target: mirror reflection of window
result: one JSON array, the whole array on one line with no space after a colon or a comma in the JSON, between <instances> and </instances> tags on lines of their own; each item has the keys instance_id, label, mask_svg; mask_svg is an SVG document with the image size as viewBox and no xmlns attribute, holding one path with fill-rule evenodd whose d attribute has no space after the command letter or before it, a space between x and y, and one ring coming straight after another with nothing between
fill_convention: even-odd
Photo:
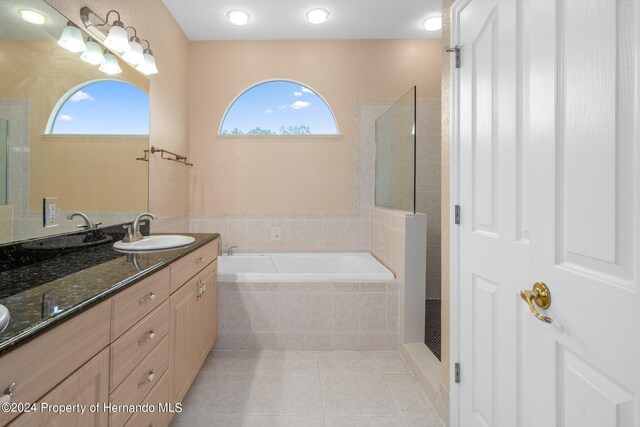
<instances>
[{"instance_id":1,"label":"mirror reflection of window","mask_svg":"<svg viewBox=\"0 0 640 427\"><path fill-rule=\"evenodd\" d=\"M77 87L67 93L58 104L51 115L56 115L48 134L113 135L149 135L149 98L147 93L133 85L119 80L100 80Z\"/></svg>"},{"instance_id":2,"label":"mirror reflection of window","mask_svg":"<svg viewBox=\"0 0 640 427\"><path fill-rule=\"evenodd\" d=\"M260 83L253 86L238 96L233 102L224 117L219 131L219 135L338 135L338 127L332 111L324 99L314 91L303 84L291 81L278 81Z\"/></svg>"}]
</instances>

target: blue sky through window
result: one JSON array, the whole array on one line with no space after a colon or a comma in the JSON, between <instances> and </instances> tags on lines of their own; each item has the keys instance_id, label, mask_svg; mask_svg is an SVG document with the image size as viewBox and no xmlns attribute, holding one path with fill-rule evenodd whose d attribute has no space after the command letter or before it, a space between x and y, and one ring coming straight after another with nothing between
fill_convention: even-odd
<instances>
[{"instance_id":1,"label":"blue sky through window","mask_svg":"<svg viewBox=\"0 0 640 427\"><path fill-rule=\"evenodd\" d=\"M237 98L224 117L221 129L221 134L283 134L287 133L300 134L337 134L337 126L332 113L326 103L313 91L298 83L287 81L270 81L252 87Z\"/></svg>"},{"instance_id":2,"label":"blue sky through window","mask_svg":"<svg viewBox=\"0 0 640 427\"><path fill-rule=\"evenodd\" d=\"M52 128L52 134L79 134L132 135L149 135L149 96L144 91L126 82L110 80L91 83L75 92L63 105L58 112Z\"/></svg>"}]
</instances>

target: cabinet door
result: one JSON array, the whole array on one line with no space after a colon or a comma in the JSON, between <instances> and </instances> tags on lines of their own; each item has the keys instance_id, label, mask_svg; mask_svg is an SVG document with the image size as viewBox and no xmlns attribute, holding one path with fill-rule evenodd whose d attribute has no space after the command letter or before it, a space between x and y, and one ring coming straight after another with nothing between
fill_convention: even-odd
<instances>
[{"instance_id":1,"label":"cabinet door","mask_svg":"<svg viewBox=\"0 0 640 427\"><path fill-rule=\"evenodd\" d=\"M109 349L107 348L93 358L56 387L38 402L38 411L23 414L11 424L12 427L45 426L56 427L107 427L108 415L103 409L102 405L108 402L109 370ZM58 414L46 410L43 404L54 405L84 405L85 409L84 414L76 409L64 414ZM100 404L99 410L90 411L90 405Z\"/></svg>"},{"instance_id":2,"label":"cabinet door","mask_svg":"<svg viewBox=\"0 0 640 427\"><path fill-rule=\"evenodd\" d=\"M217 330L217 259L200 274L201 287L202 291L197 303L198 342L199 356L199 367L207 357L216 339Z\"/></svg>"},{"instance_id":3,"label":"cabinet door","mask_svg":"<svg viewBox=\"0 0 640 427\"><path fill-rule=\"evenodd\" d=\"M197 279L192 279L170 296L170 308L171 312L170 321L170 364L173 381L171 389L174 402L180 402L184 397L196 375L199 366L198 361L196 310L197 286Z\"/></svg>"}]
</instances>

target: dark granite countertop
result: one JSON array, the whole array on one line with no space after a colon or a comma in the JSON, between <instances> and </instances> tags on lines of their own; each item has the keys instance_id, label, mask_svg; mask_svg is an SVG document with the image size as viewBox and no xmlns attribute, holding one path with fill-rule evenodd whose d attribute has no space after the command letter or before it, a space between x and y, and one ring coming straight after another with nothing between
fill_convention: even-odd
<instances>
[{"instance_id":1,"label":"dark granite countertop","mask_svg":"<svg viewBox=\"0 0 640 427\"><path fill-rule=\"evenodd\" d=\"M203 234L179 233L195 237L195 242L189 246L172 250L131 254L120 253L114 250L111 242L26 265L0 272L0 304L6 306L9 310L11 318L9 325L0 335L0 355L42 333L49 328L74 316L92 306L165 267L171 263L217 238L219 234Z\"/></svg>"}]
</instances>

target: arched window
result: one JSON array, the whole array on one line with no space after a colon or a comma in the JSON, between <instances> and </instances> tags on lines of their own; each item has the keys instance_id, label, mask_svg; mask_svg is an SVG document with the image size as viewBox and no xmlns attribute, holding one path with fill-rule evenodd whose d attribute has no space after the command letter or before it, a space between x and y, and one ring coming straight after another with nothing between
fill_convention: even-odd
<instances>
[{"instance_id":1,"label":"arched window","mask_svg":"<svg viewBox=\"0 0 640 427\"><path fill-rule=\"evenodd\" d=\"M61 98L53 110L49 119L45 133L50 134L114 135L149 135L149 98L147 93L135 86L119 80L98 80L84 83L72 89Z\"/></svg>"},{"instance_id":2,"label":"arched window","mask_svg":"<svg viewBox=\"0 0 640 427\"><path fill-rule=\"evenodd\" d=\"M333 113L323 98L307 86L298 82L277 80L256 84L242 93L232 102L223 119L219 131L219 135L333 135L338 134L338 127Z\"/></svg>"}]
</instances>

